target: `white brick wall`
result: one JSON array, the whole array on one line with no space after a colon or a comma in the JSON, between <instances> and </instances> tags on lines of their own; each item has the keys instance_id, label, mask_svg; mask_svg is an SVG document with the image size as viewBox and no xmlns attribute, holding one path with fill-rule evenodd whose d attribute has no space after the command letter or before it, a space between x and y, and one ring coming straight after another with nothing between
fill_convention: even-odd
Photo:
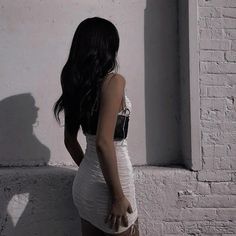
<instances>
[{"instance_id":1,"label":"white brick wall","mask_svg":"<svg viewBox=\"0 0 236 236\"><path fill-rule=\"evenodd\" d=\"M212 235L217 236L236 235L236 97L236 0L198 0L199 69L200 97L200 115L202 162L202 170L198 171L190 171L164 170L160 169L153 179L154 172L147 175L144 169L140 169L141 173L143 171L142 179L137 177L137 194L140 209L141 221L146 223L141 224L142 232L149 236L164 235L166 236L195 235L207 236ZM142 197L144 190L143 184L146 184L148 202ZM150 198L154 193L156 194L156 198ZM137 176L140 174L138 170Z\"/></svg>"},{"instance_id":2,"label":"white brick wall","mask_svg":"<svg viewBox=\"0 0 236 236\"><path fill-rule=\"evenodd\" d=\"M236 184L235 180L236 166L236 103L235 99L236 93L236 0L198 0L199 19L198 23L199 43L199 60L200 77L199 79L201 91L200 96L201 128L203 169L197 173L197 179L198 183L204 183L209 187L209 191L195 196L190 195L182 196L185 200L186 206L190 205L195 208L189 216L187 224L189 233L196 233L196 235L236 235Z\"/></svg>"},{"instance_id":3,"label":"white brick wall","mask_svg":"<svg viewBox=\"0 0 236 236\"><path fill-rule=\"evenodd\" d=\"M201 127L202 147L203 171L215 171L210 174L205 174L199 173L199 178L201 175L201 180L212 181L221 179L232 180L230 177L236 169L236 131L235 127L236 117L236 104L235 100L236 92L236 6L236 0L198 0L199 26L198 30L199 34L199 47L200 59L199 63L200 73L200 79L199 77L201 92L200 96L201 108Z\"/></svg>"}]
</instances>

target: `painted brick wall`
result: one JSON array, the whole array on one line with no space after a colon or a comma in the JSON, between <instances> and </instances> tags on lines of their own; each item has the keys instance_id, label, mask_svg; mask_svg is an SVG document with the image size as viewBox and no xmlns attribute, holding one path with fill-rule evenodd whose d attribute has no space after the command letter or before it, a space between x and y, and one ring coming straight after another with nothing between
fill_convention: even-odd
<instances>
[{"instance_id":1,"label":"painted brick wall","mask_svg":"<svg viewBox=\"0 0 236 236\"><path fill-rule=\"evenodd\" d=\"M139 211L141 216L141 226L143 235L153 236L158 235L172 236L193 235L210 236L208 235L222 236L236 235L236 103L235 99L236 95L236 0L196 0L198 4L199 65L200 105L200 119L202 154L202 170L189 172L191 171L161 169L155 170L138 169L137 173L137 187Z\"/></svg>"},{"instance_id":2,"label":"painted brick wall","mask_svg":"<svg viewBox=\"0 0 236 236\"><path fill-rule=\"evenodd\" d=\"M164 223L163 235L236 235L236 103L235 99L236 93L236 0L198 0L198 11L199 15L198 22L199 43L200 97L201 127L202 158L203 162L202 170L196 173L196 183L192 182L192 184L198 186L200 191L192 191L181 192L178 197L179 201L183 204L177 216L170 217L168 224Z\"/></svg>"},{"instance_id":3,"label":"painted brick wall","mask_svg":"<svg viewBox=\"0 0 236 236\"><path fill-rule=\"evenodd\" d=\"M200 61L201 115L202 143L202 147L203 169L213 171L217 174L211 176L202 174L199 175L201 180L216 180L228 181L233 180L232 170L236 170L236 103L235 99L236 91L236 0L210 0L212 1L199 0L199 35Z\"/></svg>"}]
</instances>

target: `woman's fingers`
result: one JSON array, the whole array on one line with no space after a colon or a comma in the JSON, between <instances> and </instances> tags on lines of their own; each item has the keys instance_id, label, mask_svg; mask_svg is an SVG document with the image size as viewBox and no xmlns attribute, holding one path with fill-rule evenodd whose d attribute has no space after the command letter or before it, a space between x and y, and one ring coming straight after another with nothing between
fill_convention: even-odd
<instances>
[{"instance_id":1,"label":"woman's fingers","mask_svg":"<svg viewBox=\"0 0 236 236\"><path fill-rule=\"evenodd\" d=\"M126 213L122 218L123 225L126 227L128 226L128 219Z\"/></svg>"},{"instance_id":2,"label":"woman's fingers","mask_svg":"<svg viewBox=\"0 0 236 236\"><path fill-rule=\"evenodd\" d=\"M119 227L121 223L121 216L117 216L115 226L115 230L118 231L119 229Z\"/></svg>"},{"instance_id":3,"label":"woman's fingers","mask_svg":"<svg viewBox=\"0 0 236 236\"><path fill-rule=\"evenodd\" d=\"M110 220L110 227L111 229L115 226L116 220L116 218L113 214Z\"/></svg>"},{"instance_id":4,"label":"woman's fingers","mask_svg":"<svg viewBox=\"0 0 236 236\"><path fill-rule=\"evenodd\" d=\"M127 210L129 213L133 213L133 210L130 204L129 205Z\"/></svg>"},{"instance_id":5,"label":"woman's fingers","mask_svg":"<svg viewBox=\"0 0 236 236\"><path fill-rule=\"evenodd\" d=\"M105 223L107 223L111 218L111 214L110 213L106 216Z\"/></svg>"},{"instance_id":6,"label":"woman's fingers","mask_svg":"<svg viewBox=\"0 0 236 236\"><path fill-rule=\"evenodd\" d=\"M105 222L106 224L109 220L110 222L110 227L111 229L115 228L116 231L118 231L120 226L121 226L122 223L125 227L128 227L128 219L126 214L122 216L116 216L112 214L109 214L106 218Z\"/></svg>"}]
</instances>

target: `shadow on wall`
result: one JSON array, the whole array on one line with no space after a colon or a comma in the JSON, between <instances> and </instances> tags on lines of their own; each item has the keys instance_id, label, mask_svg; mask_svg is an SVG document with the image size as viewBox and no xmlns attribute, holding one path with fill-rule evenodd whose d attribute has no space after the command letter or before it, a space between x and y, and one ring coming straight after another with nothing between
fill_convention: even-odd
<instances>
[{"instance_id":1,"label":"shadow on wall","mask_svg":"<svg viewBox=\"0 0 236 236\"><path fill-rule=\"evenodd\" d=\"M178 46L178 1L147 0L144 16L144 32L145 54L145 97L146 139L147 161L147 165L169 166L182 165L181 147L180 142L181 138L180 119L180 90L179 69Z\"/></svg>"},{"instance_id":2,"label":"shadow on wall","mask_svg":"<svg viewBox=\"0 0 236 236\"><path fill-rule=\"evenodd\" d=\"M33 132L33 125L35 124L37 117L37 112L39 108L35 106L35 101L33 97L30 93L20 94L8 97L0 101L0 166L31 166L46 165L50 158L50 150L43 144L36 137Z\"/></svg>"},{"instance_id":3,"label":"shadow on wall","mask_svg":"<svg viewBox=\"0 0 236 236\"><path fill-rule=\"evenodd\" d=\"M31 94L30 93L20 94L3 99L0 103L0 195L0 236L7 236L43 235L48 236L55 235L59 236L70 235L80 235L80 225L79 216L73 203L72 194L72 185L76 170L57 167L47 166L50 156L50 152L49 148L42 144L33 133L33 126L37 118L37 112L38 108L35 105L35 101Z\"/></svg>"}]
</instances>

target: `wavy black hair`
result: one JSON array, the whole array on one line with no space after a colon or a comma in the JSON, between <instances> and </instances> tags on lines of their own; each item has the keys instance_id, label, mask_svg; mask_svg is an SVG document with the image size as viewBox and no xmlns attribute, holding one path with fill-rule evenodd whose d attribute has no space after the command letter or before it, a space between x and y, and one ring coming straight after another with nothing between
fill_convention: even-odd
<instances>
[{"instance_id":1,"label":"wavy black hair","mask_svg":"<svg viewBox=\"0 0 236 236\"><path fill-rule=\"evenodd\" d=\"M64 110L65 122L70 132L78 131L81 125L84 132L86 128L89 115L92 115L94 111L98 111L100 98L99 97L102 83L108 74L119 67L116 59L119 46L119 35L117 30L113 23L103 18L97 17L92 17L84 20L79 24L74 34L69 54L68 59L62 70L60 79L62 90L62 94L58 100L55 103L53 107L53 113L58 123L61 124L60 120L59 113Z\"/></svg>"}]
</instances>

